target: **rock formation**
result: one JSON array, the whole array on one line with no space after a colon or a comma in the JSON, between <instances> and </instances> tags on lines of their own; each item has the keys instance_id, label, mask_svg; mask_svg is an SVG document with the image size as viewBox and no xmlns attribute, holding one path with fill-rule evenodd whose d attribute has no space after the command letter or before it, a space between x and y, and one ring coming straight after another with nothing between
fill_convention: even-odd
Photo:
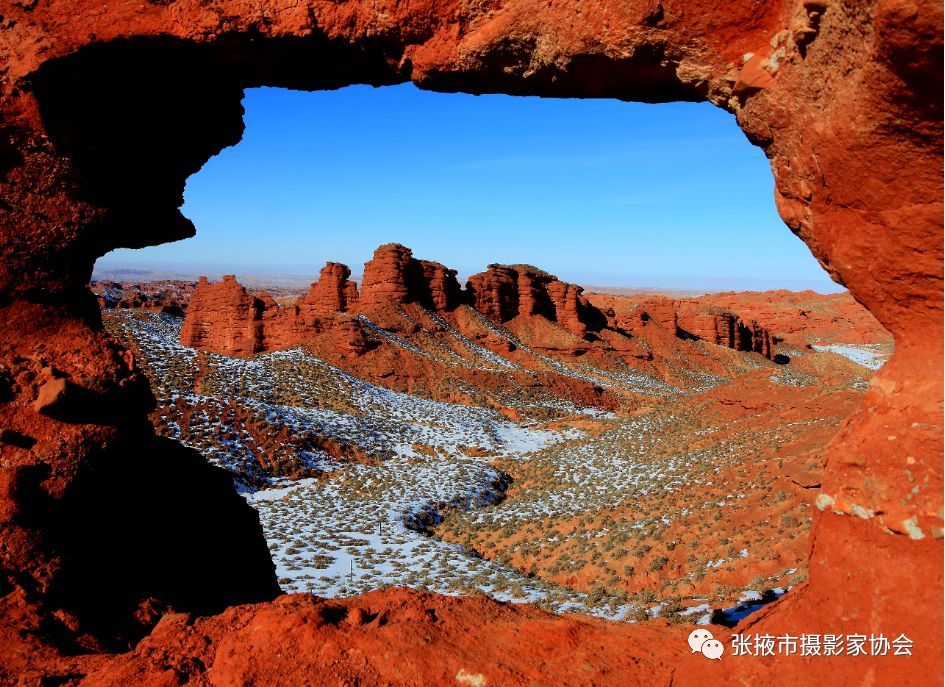
<instances>
[{"instance_id":1,"label":"rock formation","mask_svg":"<svg viewBox=\"0 0 945 687\"><path fill-rule=\"evenodd\" d=\"M349 279L351 273L348 267L340 263L328 262L320 273L318 281L312 284L308 294L298 300L297 304L300 317L303 325L309 325L317 318L330 316L334 313L348 312L356 303L358 299L358 292L357 285Z\"/></svg>"},{"instance_id":2,"label":"rock formation","mask_svg":"<svg viewBox=\"0 0 945 687\"><path fill-rule=\"evenodd\" d=\"M244 287L237 282L235 275L225 275L222 281L211 284L206 277L201 277L188 305L188 312L181 331L181 342L185 345L198 349L237 355L249 355L264 350L265 340L270 339L263 332L263 315L267 307L271 309L275 304L249 294Z\"/></svg>"},{"instance_id":3,"label":"rock formation","mask_svg":"<svg viewBox=\"0 0 945 687\"><path fill-rule=\"evenodd\" d=\"M337 349L347 354L359 355L369 347L357 320L346 313L357 301L357 286L347 279L351 271L344 265L329 262L322 271L319 281L312 285L309 292L293 305L282 307L266 293L252 295L231 275L225 275L222 281L211 284L202 276L189 302L180 337L181 344L200 350L239 356L296 347L315 337L324 337Z\"/></svg>"},{"instance_id":4,"label":"rock formation","mask_svg":"<svg viewBox=\"0 0 945 687\"><path fill-rule=\"evenodd\" d=\"M536 267L491 265L487 271L473 276L464 292L456 279L456 271L433 261L415 259L410 249L397 243L381 245L365 265L362 291L350 280L350 268L339 263L328 262L307 294L290 306L282 307L266 294L252 295L229 274L213 285L203 276L189 301L180 341L184 346L230 355L243 356L301 345L327 333L334 337L338 346L355 355L366 351L363 325L348 313L380 314L383 319L387 310L412 302L445 314L466 303L499 324L520 316L546 318L577 337L584 337L588 331L598 331L606 325L606 317L584 297L580 286L563 282Z\"/></svg>"},{"instance_id":5,"label":"rock formation","mask_svg":"<svg viewBox=\"0 0 945 687\"><path fill-rule=\"evenodd\" d=\"M721 308L683 301L677 303L676 327L684 334L692 335L711 343L739 350L759 353L769 358L773 357L772 346L772 335L755 321L744 322L736 313Z\"/></svg>"},{"instance_id":6,"label":"rock formation","mask_svg":"<svg viewBox=\"0 0 945 687\"><path fill-rule=\"evenodd\" d=\"M701 304L717 306L738 313L744 318L754 320L787 342L800 346L822 342L867 343L892 340L889 334L876 319L847 293L821 294L812 291L794 292L781 291L767 294L749 292L708 294L693 300Z\"/></svg>"},{"instance_id":7,"label":"rock formation","mask_svg":"<svg viewBox=\"0 0 945 687\"><path fill-rule=\"evenodd\" d=\"M419 267L410 249L398 244L384 244L376 250L372 259L365 264L361 286L360 305L365 309L384 306L388 304L396 305L408 302L419 295L416 291Z\"/></svg>"},{"instance_id":8,"label":"rock formation","mask_svg":"<svg viewBox=\"0 0 945 687\"><path fill-rule=\"evenodd\" d=\"M614 325L633 333L649 323L653 323L671 332L676 332L678 318L676 305L673 299L660 296L649 296L641 298L626 298L603 294L594 293L589 296L589 301L602 310Z\"/></svg>"},{"instance_id":9,"label":"rock formation","mask_svg":"<svg viewBox=\"0 0 945 687\"><path fill-rule=\"evenodd\" d=\"M439 263L425 260L420 260L420 266L423 290L418 300L421 304L428 304L437 311L448 311L453 309L464 302L464 295L456 278L457 271L446 267Z\"/></svg>"},{"instance_id":10,"label":"rock formation","mask_svg":"<svg viewBox=\"0 0 945 687\"><path fill-rule=\"evenodd\" d=\"M497 685L519 687L544 683L544 675L553 674L557 685L587 684L587 674L593 671L595 686L616 687L628 684L653 684L653 674L667 672L673 664L669 654L652 650L661 643L685 645L687 629L615 623L577 615L555 617L521 604L501 604L487 597L457 598L398 588L347 599L321 599L308 595L281 596L275 603L235 607L211 618L195 618L182 614L166 615L149 638L133 651L98 665L89 661L87 682L102 687L168 683L195 685L210 676L210 685L293 684L301 675L311 685L387 685L398 687L425 685ZM174 661L173 679L161 657L187 656L187 660ZM522 632L527 633L529 650L509 651L509 646L522 641ZM627 662L627 652L645 654L644 661ZM59 661L57 673L68 673L69 661ZM397 653L398 660L380 659L385 652Z\"/></svg>"},{"instance_id":11,"label":"rock formation","mask_svg":"<svg viewBox=\"0 0 945 687\"><path fill-rule=\"evenodd\" d=\"M822 486L810 493L816 507L808 583L741 627L756 634L897 632L905 629L921 650L908 660L831 661L818 657L725 662L725 681L759 684L886 684L937 676L942 657L942 336L942 114L942 5L931 0L772 1L541 3L525 0L469 3L322 1L108 3L91 12L87 2L5 2L0 40L4 77L0 84L0 363L6 368L0 426L34 442L4 443L0 475L1 648L8 652L0 666L11 679L30 674L39 682L57 637L74 638L77 631L57 621L68 604L47 594L66 547L58 533L89 504L62 498L112 445L127 447L120 458L138 464L152 435L144 428L146 407L125 407L117 396L95 422L55 418L36 412L36 377L45 366L77 379L116 380L130 368L125 355L109 346L87 283L96 259L113 248L155 245L193 235L195 227L179 211L185 180L219 150L241 139L243 88L265 85L324 90L354 83L391 84L411 81L427 89L647 101L709 101L732 112L749 140L762 147L771 164L778 213L827 270L896 338L896 355L873 379L861 407L830 445ZM629 649L624 666L653 660L646 680L703 685L710 667L702 657L655 661L656 640ZM223 518L206 526L204 542L223 532L235 546L259 539L249 517L239 523ZM154 477L185 484L190 478L155 460L121 485L132 493ZM155 531L171 542L193 536L187 524L150 515ZM192 661L184 651L163 652L155 639L162 680L176 679L175 664ZM195 580L212 570L212 561L189 561L168 547L169 560ZM190 525L214 513L221 484L194 503ZM218 655L242 652L236 618ZM279 661L277 647L260 646L256 666ZM508 655L508 643L475 659L492 663ZM548 678L533 665L526 674L536 683ZM474 606L478 614L500 617L504 611ZM148 578L140 566L133 566L131 583ZM451 637L431 634L433 643L451 644ZM528 617L520 626L533 628L544 621ZM377 675L363 666L362 683ZM6 647L31 642L27 652ZM124 515L132 524L147 513ZM54 624L59 634L36 632Z\"/></svg>"},{"instance_id":12,"label":"rock formation","mask_svg":"<svg viewBox=\"0 0 945 687\"><path fill-rule=\"evenodd\" d=\"M506 322L520 315L545 317L575 335L582 338L589 330L600 330L605 318L583 297L583 289L579 286L561 281L556 277L530 265L505 265L491 264L486 271L473 275L467 283L468 298L474 308L490 319L498 323Z\"/></svg>"},{"instance_id":13,"label":"rock formation","mask_svg":"<svg viewBox=\"0 0 945 687\"><path fill-rule=\"evenodd\" d=\"M462 302L461 290L456 277L456 271L435 262L415 259L410 249L400 244L390 243L378 247L372 259L365 263L361 289L360 308L366 312L379 308L413 302L439 310L451 310Z\"/></svg>"},{"instance_id":14,"label":"rock formation","mask_svg":"<svg viewBox=\"0 0 945 687\"><path fill-rule=\"evenodd\" d=\"M637 298L592 294L589 299L590 303L601 310L615 327L639 334L650 322L682 338L693 338L741 351L758 353L772 359L775 337L766 328L753 320L744 320L739 314L723 308L707 304L697 299L684 300L655 296Z\"/></svg>"},{"instance_id":15,"label":"rock formation","mask_svg":"<svg viewBox=\"0 0 945 687\"><path fill-rule=\"evenodd\" d=\"M518 275L512 268L499 265L490 265L487 271L472 276L467 283L467 287L473 307L488 318L497 322L506 322L519 314L519 298Z\"/></svg>"}]
</instances>

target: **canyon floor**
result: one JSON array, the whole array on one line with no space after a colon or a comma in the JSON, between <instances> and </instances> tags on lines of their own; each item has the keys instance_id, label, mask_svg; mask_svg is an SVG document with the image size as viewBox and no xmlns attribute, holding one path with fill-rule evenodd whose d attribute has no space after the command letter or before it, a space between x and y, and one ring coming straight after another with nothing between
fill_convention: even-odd
<instances>
[{"instance_id":1,"label":"canyon floor","mask_svg":"<svg viewBox=\"0 0 945 687\"><path fill-rule=\"evenodd\" d=\"M705 295L699 308L725 307L764 322L775 341L769 355L722 346L652 325L632 337L648 354L614 357L613 349L581 351L548 341L570 337L556 324L533 316L499 324L463 305L447 314L414 303L398 304L358 321L377 346L369 355L327 361L312 344L245 356L224 355L181 345L182 313L175 307L109 308L102 313L110 334L137 354L159 403L151 418L160 433L193 447L232 475L238 490L258 512L282 591L337 599L398 586L451 595L485 595L500 601L533 604L553 613L580 613L617 621L731 625L804 581L813 490L819 485L824 446L858 404L872 374L892 351L891 339L846 295L774 293ZM622 313L659 310L650 297L591 294L588 299L617 322ZM193 288L179 294L184 306Z\"/></svg>"}]
</instances>

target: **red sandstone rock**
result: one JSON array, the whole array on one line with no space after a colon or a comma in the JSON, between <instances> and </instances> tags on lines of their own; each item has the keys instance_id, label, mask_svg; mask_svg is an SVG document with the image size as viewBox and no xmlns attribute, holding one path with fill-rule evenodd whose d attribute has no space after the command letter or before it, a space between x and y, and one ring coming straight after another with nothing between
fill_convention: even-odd
<instances>
[{"instance_id":1,"label":"red sandstone rock","mask_svg":"<svg viewBox=\"0 0 945 687\"><path fill-rule=\"evenodd\" d=\"M760 325L754 321L745 322L735 313L719 308L686 301L677 301L677 327L684 332L714 344L720 345L739 350L759 353L769 358L773 356L771 335Z\"/></svg>"},{"instance_id":2,"label":"red sandstone rock","mask_svg":"<svg viewBox=\"0 0 945 687\"><path fill-rule=\"evenodd\" d=\"M244 287L237 282L234 275L225 275L222 281L211 284L202 276L189 302L187 314L181 330L181 343L192 348L235 355L249 355L263 350L264 338L262 327L263 312L266 306L262 300L249 294Z\"/></svg>"},{"instance_id":3,"label":"red sandstone rock","mask_svg":"<svg viewBox=\"0 0 945 687\"><path fill-rule=\"evenodd\" d=\"M590 308L587 299L582 295L583 287L557 280L553 280L546 285L546 291L554 307L555 319L559 325L577 336L583 337L587 333L589 321L586 321L585 312Z\"/></svg>"},{"instance_id":4,"label":"red sandstone rock","mask_svg":"<svg viewBox=\"0 0 945 687\"><path fill-rule=\"evenodd\" d=\"M678 326L678 314L676 310L675 303L670 299L651 299L642 306L646 321L651 321L656 323L665 328L669 331L674 332Z\"/></svg>"},{"instance_id":5,"label":"red sandstone rock","mask_svg":"<svg viewBox=\"0 0 945 687\"><path fill-rule=\"evenodd\" d=\"M166 614L151 635L133 651L80 670L89 673L83 684L98 687L138 684L161 684L164 679L186 684L237 685L289 685L303 683L318 685L389 685L396 687L439 685L494 685L513 686L545 684L551 675L555 686L665 684L665 676L679 653L669 647L686 643L687 627L642 627L574 616L556 617L527 606L501 604L486 598L454 598L398 588L349 599L325 600L305 595L282 596L271 604L235 607L219 616L205 619ZM641 657L628 662L627 654Z\"/></svg>"},{"instance_id":6,"label":"red sandstone rock","mask_svg":"<svg viewBox=\"0 0 945 687\"><path fill-rule=\"evenodd\" d=\"M745 321L737 314L723 308L706 304L699 300L677 300L656 296L639 297L592 294L589 302L607 311L612 325L630 332L642 333L645 326L651 322L681 337L691 336L715 344L742 351L756 352L770 358L774 355L773 350L774 338L768 330L753 320Z\"/></svg>"},{"instance_id":7,"label":"red sandstone rock","mask_svg":"<svg viewBox=\"0 0 945 687\"><path fill-rule=\"evenodd\" d=\"M467 284L467 290L471 296L471 302L474 308L490 319L497 322L505 322L515 317L519 312L519 297L518 274L508 266L490 265L486 272L481 273L471 276Z\"/></svg>"},{"instance_id":8,"label":"red sandstone rock","mask_svg":"<svg viewBox=\"0 0 945 687\"><path fill-rule=\"evenodd\" d=\"M357 317L349 313L338 313L328 316L306 320L300 317L296 306L287 306L277 313L272 328L279 335L267 339L270 343L266 350L282 350L303 346L319 351L330 350L341 360L350 357L360 356L371 347L363 328ZM334 356L321 356L334 359Z\"/></svg>"},{"instance_id":9,"label":"red sandstone rock","mask_svg":"<svg viewBox=\"0 0 945 687\"><path fill-rule=\"evenodd\" d=\"M456 271L435 262L415 259L410 249L399 244L384 244L376 250L372 259L365 263L359 307L366 312L378 308L414 302L439 310L452 310L462 301L461 289L456 279Z\"/></svg>"},{"instance_id":10,"label":"red sandstone rock","mask_svg":"<svg viewBox=\"0 0 945 687\"><path fill-rule=\"evenodd\" d=\"M636 332L649 323L653 323L671 332L675 332L677 324L677 314L675 304L672 299L660 296L636 297L627 297L593 293L588 298L591 303L606 313L613 326L631 332Z\"/></svg>"},{"instance_id":11,"label":"red sandstone rock","mask_svg":"<svg viewBox=\"0 0 945 687\"><path fill-rule=\"evenodd\" d=\"M467 293L460 290L455 271L435 262L414 259L410 249L398 244L387 244L379 247L365 267L364 283L360 296L345 265L329 262L307 294L290 306L282 307L266 293L251 295L230 274L214 285L202 277L190 299L180 339L184 346L230 355L243 356L305 344L323 349L316 339L328 337L339 349L356 356L368 349L363 329L356 319L343 315L354 308L375 318L378 324L400 331L417 330L416 323L411 324L391 310L411 302L446 313L468 300L483 314L501 323L519 316L544 318L580 339L590 330L599 331L607 320L586 298L580 286L566 283L532 266L490 266L488 271L472 277ZM548 348L548 336L532 342L539 348ZM586 348L567 341L563 349Z\"/></svg>"},{"instance_id":12,"label":"red sandstone rock","mask_svg":"<svg viewBox=\"0 0 945 687\"><path fill-rule=\"evenodd\" d=\"M808 291L797 292L777 291L778 292L755 293L750 292L709 294L692 300L699 303L718 306L738 313L742 318L755 320L778 337L795 345L801 346L813 343L878 343L891 342L891 336L870 313L855 301L849 293L830 294L826 295Z\"/></svg>"},{"instance_id":13,"label":"red sandstone rock","mask_svg":"<svg viewBox=\"0 0 945 687\"><path fill-rule=\"evenodd\" d=\"M237 356L246 356L263 352L289 349L319 339L346 355L361 355L369 345L356 318L344 312L356 298L354 283L347 281L348 267L330 262L322 271L322 278L312 286L308 294L291 306L282 307L268 294L251 295L230 275L224 277L223 281L212 284L202 277L189 303L179 339L183 345L205 351Z\"/></svg>"},{"instance_id":14,"label":"red sandstone rock","mask_svg":"<svg viewBox=\"0 0 945 687\"><path fill-rule=\"evenodd\" d=\"M419 261L423 282L422 287L424 291L418 302L430 304L435 310L448 311L453 309L463 302L463 296L460 285L456 278L457 271L446 267L439 263L425 260Z\"/></svg>"},{"instance_id":15,"label":"red sandstone rock","mask_svg":"<svg viewBox=\"0 0 945 687\"><path fill-rule=\"evenodd\" d=\"M350 270L347 266L340 263L328 262L321 271L318 281L313 283L308 293L297 301L298 312L303 325L309 325L316 318L330 316L334 313L347 312L358 300L357 284L349 280Z\"/></svg>"},{"instance_id":16,"label":"red sandstone rock","mask_svg":"<svg viewBox=\"0 0 945 687\"><path fill-rule=\"evenodd\" d=\"M583 295L583 289L579 286L560 281L556 277L529 265L503 265L493 264L484 272L473 275L467 285L470 300L474 308L490 319L499 323L508 321L520 315L545 317L578 337L583 337L590 328L599 330L604 319Z\"/></svg>"},{"instance_id":17,"label":"red sandstone rock","mask_svg":"<svg viewBox=\"0 0 945 687\"><path fill-rule=\"evenodd\" d=\"M373 258L365 264L361 286L360 305L362 309L409 302L412 294L409 283L411 279L411 269L415 262L410 249L398 244L385 244L376 249Z\"/></svg>"},{"instance_id":18,"label":"red sandstone rock","mask_svg":"<svg viewBox=\"0 0 945 687\"><path fill-rule=\"evenodd\" d=\"M789 596L749 623L756 632L859 632L905 625L922 650L908 662L802 659L788 661L708 664L698 656L654 668L644 680L702 685L718 666L727 682L774 684L919 682L941 673L942 623L942 240L941 2L873 0L828 3L812 35L795 38L801 2L662 2L538 3L528 0L493 3L259 2L179 2L109 3L90 11L87 2L8 2L3 6L0 148L0 361L19 367L11 397L0 405L0 424L36 440L31 450L3 444L3 471L31 466L49 473L16 498L25 512L60 498L120 437L127 462L138 462L145 436L134 428L57 420L34 411L36 357L76 378L112 379L128 367L103 334L85 285L96 258L115 247L142 247L193 235L193 225L178 212L185 179L217 151L240 140L243 87L270 84L316 89L352 83L414 83L445 90L648 100L708 100L732 111L745 133L771 159L778 212L827 270L897 339L895 357L875 376L861 408L829 448L811 548L811 578L800 594ZM45 595L63 549L57 528L83 512L66 503L39 520L25 518L0 530L1 566ZM47 607L7 603L24 589L17 583L3 598L3 650L27 642L30 651L11 651L2 668L50 658L49 641L32 632L53 618ZM768 57L781 51L777 78L763 90L732 96L744 53ZM185 652L159 647L155 679L176 680ZM645 660L658 640L624 645L626 666ZM286 656L263 644L253 655L257 672L275 665ZM571 656L582 636L542 652L542 657ZM490 656L506 658L519 641L512 633ZM250 536L251 528L226 521L216 531ZM186 538L190 533L178 523L154 534ZM181 561L179 566L203 573L213 561ZM121 485L139 485L149 476L143 471ZM148 467L164 478L169 468L156 461ZM244 645L226 648L237 661Z\"/></svg>"},{"instance_id":19,"label":"red sandstone rock","mask_svg":"<svg viewBox=\"0 0 945 687\"><path fill-rule=\"evenodd\" d=\"M733 94L744 96L769 87L774 84L774 78L769 70L765 69L764 65L766 60L760 56L752 56L744 65L740 71L733 87Z\"/></svg>"}]
</instances>

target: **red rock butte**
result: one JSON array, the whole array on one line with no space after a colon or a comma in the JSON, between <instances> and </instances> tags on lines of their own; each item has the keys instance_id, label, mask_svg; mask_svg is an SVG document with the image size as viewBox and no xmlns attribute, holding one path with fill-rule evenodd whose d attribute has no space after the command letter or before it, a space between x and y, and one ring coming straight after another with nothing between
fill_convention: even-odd
<instances>
[{"instance_id":1,"label":"red rock butte","mask_svg":"<svg viewBox=\"0 0 945 687\"><path fill-rule=\"evenodd\" d=\"M364 267L363 287L360 293L347 266L329 261L308 293L289 306L281 306L264 293L252 295L230 275L213 284L201 277L188 303L179 341L185 346L236 357L318 343L317 351L328 347L357 357L368 350L366 325L351 315L360 314L387 322L388 326L403 327L389 311L407 303L417 303L441 314L466 304L499 325L516 318L543 318L579 338L587 338L609 326L623 336L649 318L651 308L658 316L654 319L668 331L682 337L700 338L713 344L772 357L772 335L755 321L745 323L737 314L717 306L653 298L624 323L627 329L615 325L613 308L604 313L583 296L583 289L529 265L490 265L486 271L471 276L465 290L459 286L455 271L435 262L415 259L410 249L397 243L380 246ZM574 341L571 352L587 350L579 340Z\"/></svg>"},{"instance_id":2,"label":"red rock butte","mask_svg":"<svg viewBox=\"0 0 945 687\"><path fill-rule=\"evenodd\" d=\"M291 683L306 675L316 682L404 685L494 676L489 684L707 684L877 684L942 682L942 5L932 0L621 1L588 3L265 0L257 3L193 0L101 4L7 0L0 21L3 78L0 82L0 430L0 681L111 683ZM155 437L146 417L152 402L134 357L107 338L88 281L95 259L117 247L144 247L191 236L195 228L180 212L184 183L210 156L241 139L242 89L266 85L310 90L408 82L430 90L661 101L708 101L733 113L746 135L770 159L778 212L824 267L895 336L895 356L874 378L862 404L829 445L812 533L808 582L741 624L740 631L756 633L905 633L916 642L913 657L734 659L710 662L681 653L675 628L573 625L577 621L471 600L422 596L419 601L385 593L343 604L355 622L332 623L341 613L281 599L257 519L226 481L191 451ZM580 330L581 293L541 286L514 267L482 278L481 303L500 318L519 308L555 313L561 325ZM181 635L170 615L129 654L113 654L143 636L166 608L213 616ZM360 299L403 298L414 287L409 269L396 279L365 283ZM421 264L431 302L446 305L454 295L447 270ZM351 305L340 271L324 277L338 304ZM690 326L723 340L733 334L728 325L702 320ZM269 308L226 284L235 309ZM228 340L254 346L257 334L235 321ZM507 639L500 642L472 640L472 628ZM388 606L399 622L376 629ZM283 651L282 634L295 640L296 651Z\"/></svg>"}]
</instances>

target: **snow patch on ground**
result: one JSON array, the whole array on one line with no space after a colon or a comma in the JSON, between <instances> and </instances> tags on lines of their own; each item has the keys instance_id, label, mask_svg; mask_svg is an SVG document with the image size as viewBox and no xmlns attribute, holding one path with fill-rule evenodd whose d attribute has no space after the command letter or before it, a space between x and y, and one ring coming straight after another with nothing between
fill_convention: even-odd
<instances>
[{"instance_id":1,"label":"snow patch on ground","mask_svg":"<svg viewBox=\"0 0 945 687\"><path fill-rule=\"evenodd\" d=\"M822 352L830 352L844 357L871 370L877 370L881 368L888 358L888 354L882 350L879 344L831 344L827 345L815 345L811 347L815 350Z\"/></svg>"}]
</instances>

